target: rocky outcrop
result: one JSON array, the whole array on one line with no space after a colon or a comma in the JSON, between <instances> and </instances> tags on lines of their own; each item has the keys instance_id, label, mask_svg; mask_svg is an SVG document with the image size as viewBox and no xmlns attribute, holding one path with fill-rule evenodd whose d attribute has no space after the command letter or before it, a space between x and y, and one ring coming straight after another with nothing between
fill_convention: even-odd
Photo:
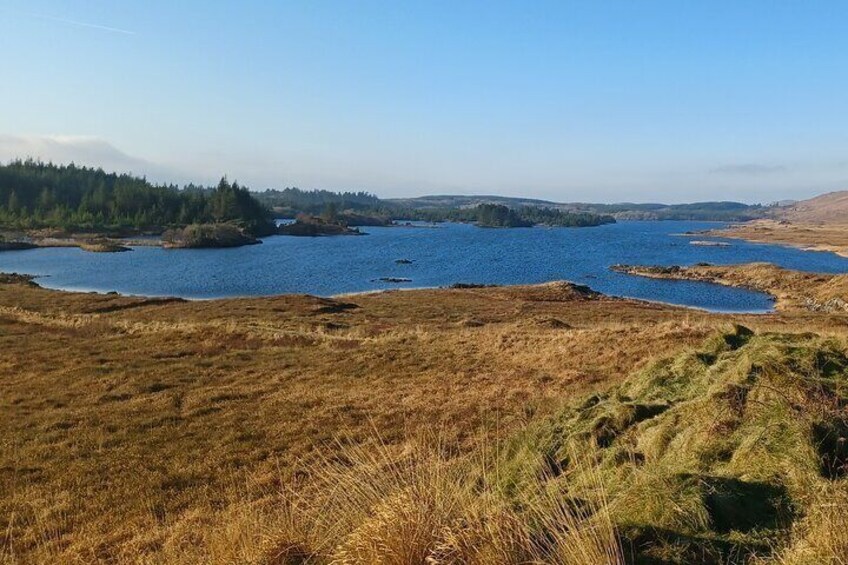
<instances>
[{"instance_id":1,"label":"rocky outcrop","mask_svg":"<svg viewBox=\"0 0 848 565\"><path fill-rule=\"evenodd\" d=\"M163 247L170 249L199 248L227 248L262 243L258 240L235 225L221 223L222 224L193 224L181 229L168 230L163 235Z\"/></svg>"},{"instance_id":2,"label":"rocky outcrop","mask_svg":"<svg viewBox=\"0 0 848 565\"><path fill-rule=\"evenodd\" d=\"M349 235L364 235L362 231L337 222L330 222L318 217L301 215L294 223L282 225L278 229L278 234L281 235L307 237Z\"/></svg>"}]
</instances>

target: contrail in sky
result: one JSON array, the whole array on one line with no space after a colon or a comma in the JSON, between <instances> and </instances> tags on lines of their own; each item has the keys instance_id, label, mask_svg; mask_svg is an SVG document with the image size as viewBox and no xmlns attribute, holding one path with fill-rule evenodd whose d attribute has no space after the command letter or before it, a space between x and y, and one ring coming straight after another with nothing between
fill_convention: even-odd
<instances>
[{"instance_id":1,"label":"contrail in sky","mask_svg":"<svg viewBox=\"0 0 848 565\"><path fill-rule=\"evenodd\" d=\"M89 28L114 33L129 35L136 35L135 31L91 23L70 19L34 13L27 13L25 14L31 17L47 20L74 26Z\"/></svg>"}]
</instances>

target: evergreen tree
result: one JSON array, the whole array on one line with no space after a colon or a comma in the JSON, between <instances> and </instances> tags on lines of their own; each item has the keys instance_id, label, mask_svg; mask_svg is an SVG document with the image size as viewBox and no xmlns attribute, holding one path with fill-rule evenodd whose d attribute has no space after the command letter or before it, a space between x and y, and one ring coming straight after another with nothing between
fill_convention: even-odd
<instances>
[{"instance_id":1,"label":"evergreen tree","mask_svg":"<svg viewBox=\"0 0 848 565\"><path fill-rule=\"evenodd\" d=\"M58 227L72 229L134 228L139 229L161 229L197 223L230 222L256 235L267 235L274 230L267 210L244 188L223 178L216 189L191 186L181 190L172 185L153 185L145 179L125 174L106 173L101 169L79 167L73 164L61 166L29 159L13 161L6 165L0 165L0 227L16 228Z\"/></svg>"}]
</instances>

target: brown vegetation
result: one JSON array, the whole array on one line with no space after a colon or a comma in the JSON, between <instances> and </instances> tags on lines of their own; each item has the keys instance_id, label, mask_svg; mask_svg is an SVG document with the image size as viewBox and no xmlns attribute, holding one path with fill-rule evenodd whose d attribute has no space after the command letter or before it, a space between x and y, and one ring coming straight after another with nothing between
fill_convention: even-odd
<instances>
[{"instance_id":1,"label":"brown vegetation","mask_svg":"<svg viewBox=\"0 0 848 565\"><path fill-rule=\"evenodd\" d=\"M795 223L818 224L848 224L848 191L837 191L828 193L784 207L778 209L777 218Z\"/></svg>"},{"instance_id":2,"label":"brown vegetation","mask_svg":"<svg viewBox=\"0 0 848 565\"><path fill-rule=\"evenodd\" d=\"M822 225L772 220L756 220L745 224L734 225L724 229L711 231L707 235L747 240L756 242L782 244L809 250L833 252L843 256L848 256L848 223Z\"/></svg>"},{"instance_id":3,"label":"brown vegetation","mask_svg":"<svg viewBox=\"0 0 848 565\"><path fill-rule=\"evenodd\" d=\"M546 422L590 393L603 394L657 359L692 349L734 319L758 331L814 332L843 338L845 315L797 309L761 316L726 316L603 296L566 283L521 287L467 288L390 292L333 299L291 296L198 302L48 291L32 285L26 278L6 277L0 291L0 562L209 562L297 563L308 555L327 554L338 563L423 563L422 554L435 563L613 563L619 550L617 502L605 498L609 483L585 490L595 479L594 462L564 475L557 460L541 459L543 473L563 477L549 483L527 484L516 494L508 482L491 479L468 485L473 473L505 478L508 468L535 469L513 455L480 465L472 462L530 428L552 437ZM812 518L792 531L801 560L806 546L835 535ZM437 429L437 448L418 451L412 439ZM585 505L568 506L561 493L581 485ZM374 557L374 542L397 549L394 560ZM638 475L659 493L665 478ZM419 553L407 540L420 540Z\"/></svg>"}]
</instances>

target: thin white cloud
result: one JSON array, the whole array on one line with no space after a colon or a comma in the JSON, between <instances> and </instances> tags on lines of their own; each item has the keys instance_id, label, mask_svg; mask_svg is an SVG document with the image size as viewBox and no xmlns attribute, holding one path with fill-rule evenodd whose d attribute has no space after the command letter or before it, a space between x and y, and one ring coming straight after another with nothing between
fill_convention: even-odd
<instances>
[{"instance_id":1,"label":"thin white cloud","mask_svg":"<svg viewBox=\"0 0 848 565\"><path fill-rule=\"evenodd\" d=\"M712 174L749 175L758 175L778 173L787 171L786 167L779 165L767 165L751 163L744 163L742 164L730 164L715 168L709 171Z\"/></svg>"}]
</instances>

